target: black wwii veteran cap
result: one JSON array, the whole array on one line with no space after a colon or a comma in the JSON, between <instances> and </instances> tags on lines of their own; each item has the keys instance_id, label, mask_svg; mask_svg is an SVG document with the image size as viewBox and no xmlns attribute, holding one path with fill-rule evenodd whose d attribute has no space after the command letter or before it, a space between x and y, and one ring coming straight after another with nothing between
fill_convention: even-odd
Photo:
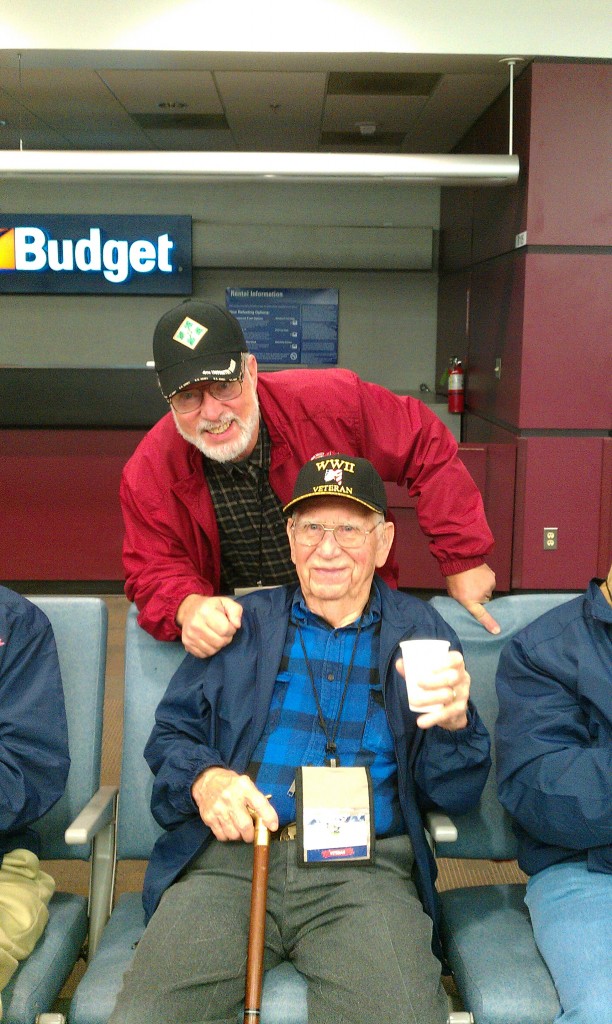
<instances>
[{"instance_id":1,"label":"black wwii veteran cap","mask_svg":"<svg viewBox=\"0 0 612 1024\"><path fill-rule=\"evenodd\" d=\"M162 392L168 400L181 389L193 383L211 380L236 380L242 375L241 354L248 351L242 329L237 319L223 307L217 304L194 299L185 301L167 312L159 321L154 331L153 348L155 367Z\"/></svg>"},{"instance_id":2,"label":"black wwii veteran cap","mask_svg":"<svg viewBox=\"0 0 612 1024\"><path fill-rule=\"evenodd\" d=\"M384 514L387 507L385 487L381 478L371 463L366 459L344 454L329 453L325 455L317 456L303 466L298 475L291 500L284 508L285 513L305 499L326 496L340 497L352 500L376 512Z\"/></svg>"}]
</instances>

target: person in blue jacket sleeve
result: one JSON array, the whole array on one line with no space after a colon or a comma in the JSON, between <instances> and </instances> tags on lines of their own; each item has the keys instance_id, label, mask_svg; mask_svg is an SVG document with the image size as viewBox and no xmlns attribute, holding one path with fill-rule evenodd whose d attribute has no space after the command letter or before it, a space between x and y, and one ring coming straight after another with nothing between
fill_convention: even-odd
<instances>
[{"instance_id":1,"label":"person in blue jacket sleeve","mask_svg":"<svg viewBox=\"0 0 612 1024\"><path fill-rule=\"evenodd\" d=\"M556 1019L564 1024L603 1024L612 1018L612 567L605 580L592 580L586 593L553 609L519 632L501 653L497 679L500 712L497 724L498 782L500 801L513 817L519 844L519 865L530 876L526 898L538 946L555 982L562 1010Z\"/></svg>"},{"instance_id":2,"label":"person in blue jacket sleeve","mask_svg":"<svg viewBox=\"0 0 612 1024\"><path fill-rule=\"evenodd\" d=\"M31 826L55 804L64 791L70 763L63 691L56 646L51 626L45 615L31 602L5 587L0 587L0 977L0 992L4 989L22 959L27 957L42 934L48 919L47 905L54 890L54 880L38 865L39 837Z\"/></svg>"},{"instance_id":3,"label":"person in blue jacket sleeve","mask_svg":"<svg viewBox=\"0 0 612 1024\"><path fill-rule=\"evenodd\" d=\"M384 563L393 539L393 524L385 521L385 485L369 461L348 455L316 457L300 470L290 503L287 533L300 584L260 590L242 599L243 616L233 642L206 660L187 655L159 705L145 755L154 775L152 811L165 831L156 844L145 879L144 902L149 922L119 996L111 1024L236 1021L244 995L252 868L253 811L272 832L264 962L266 970L288 958L307 980L308 1023L446 1024L448 1010L441 977L436 919L435 868L421 820L428 808L463 813L479 800L490 766L489 737L469 698L470 683L457 636L429 604L389 588L374 572ZM445 665L424 677L429 696L420 704L436 708L420 714L409 710L398 645L403 638L446 638L451 648Z\"/></svg>"}]
</instances>

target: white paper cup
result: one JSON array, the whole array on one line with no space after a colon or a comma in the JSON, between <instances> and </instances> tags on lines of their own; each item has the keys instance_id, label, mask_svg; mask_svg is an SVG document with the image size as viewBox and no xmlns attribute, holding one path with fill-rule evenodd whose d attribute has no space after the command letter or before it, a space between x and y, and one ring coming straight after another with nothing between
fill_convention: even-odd
<instances>
[{"instance_id":1,"label":"white paper cup","mask_svg":"<svg viewBox=\"0 0 612 1024\"><path fill-rule=\"evenodd\" d=\"M409 706L411 710L420 713L439 710L443 705L439 703L426 705L413 702L426 700L431 697L431 691L422 688L420 684L423 678L429 675L432 670L447 664L450 645L450 641L438 639L414 639L400 642L405 674Z\"/></svg>"}]
</instances>

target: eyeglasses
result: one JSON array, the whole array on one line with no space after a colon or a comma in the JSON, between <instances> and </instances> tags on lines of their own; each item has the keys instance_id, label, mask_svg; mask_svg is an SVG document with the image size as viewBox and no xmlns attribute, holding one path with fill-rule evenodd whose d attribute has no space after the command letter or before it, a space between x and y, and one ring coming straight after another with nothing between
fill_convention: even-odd
<instances>
[{"instance_id":1,"label":"eyeglasses","mask_svg":"<svg viewBox=\"0 0 612 1024\"><path fill-rule=\"evenodd\" d=\"M340 524L333 527L318 523L304 520L292 523L292 528L297 543L306 547L315 547L322 541L326 532L331 532L337 544L344 549L353 549L362 547L365 543L366 537L378 527L383 524L384 520L379 521L372 529L364 529L351 524Z\"/></svg>"},{"instance_id":2,"label":"eyeglasses","mask_svg":"<svg viewBox=\"0 0 612 1024\"><path fill-rule=\"evenodd\" d=\"M209 394L213 398L220 402L229 402L241 396L244 380L240 379L228 381L215 381L182 390L171 397L170 403L177 413L192 413L201 407L205 394Z\"/></svg>"}]
</instances>

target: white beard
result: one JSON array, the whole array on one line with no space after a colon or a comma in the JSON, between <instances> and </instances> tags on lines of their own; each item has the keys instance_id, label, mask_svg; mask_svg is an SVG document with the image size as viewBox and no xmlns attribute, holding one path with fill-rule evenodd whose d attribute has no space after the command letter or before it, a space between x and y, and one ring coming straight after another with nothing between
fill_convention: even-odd
<instances>
[{"instance_id":1,"label":"white beard","mask_svg":"<svg viewBox=\"0 0 612 1024\"><path fill-rule=\"evenodd\" d=\"M254 390L253 398L254 402L252 411L245 420L229 412L224 414L216 421L200 420L196 432L196 437L187 434L181 427L174 409L172 411L177 431L188 443L192 444L207 457L221 463L238 461L252 445L254 436L256 438L259 425L259 405L257 395ZM223 444L210 443L207 438L207 431L224 423L227 427L232 421L238 425L240 433L236 439Z\"/></svg>"}]
</instances>

